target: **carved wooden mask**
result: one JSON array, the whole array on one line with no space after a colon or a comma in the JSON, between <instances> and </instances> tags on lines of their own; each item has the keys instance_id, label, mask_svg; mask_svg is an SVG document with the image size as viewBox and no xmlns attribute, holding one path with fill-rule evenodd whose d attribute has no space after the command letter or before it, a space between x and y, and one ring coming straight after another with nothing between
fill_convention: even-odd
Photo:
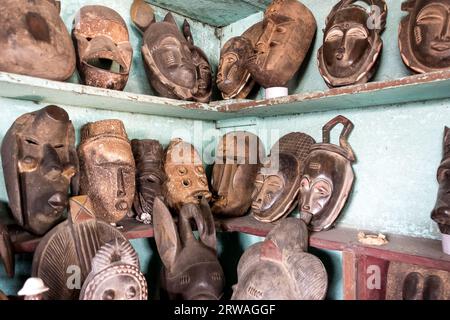
<instances>
[{"instance_id":1,"label":"carved wooden mask","mask_svg":"<svg viewBox=\"0 0 450 320\"><path fill-rule=\"evenodd\" d=\"M273 0L265 11L263 32L256 44L255 49L256 53L248 62L247 66L253 78L261 85L265 88L286 86L287 82L293 77L300 67L310 47L316 31L316 22L314 17L310 10L304 5L296 0Z\"/></svg>"},{"instance_id":2,"label":"carved wooden mask","mask_svg":"<svg viewBox=\"0 0 450 320\"><path fill-rule=\"evenodd\" d=\"M233 216L241 216L246 214L251 205L254 182L258 171L261 166L262 160L265 156L264 146L257 136L249 132L241 131L227 133L223 136L219 142L212 174L212 188L213 194L212 211L214 215Z\"/></svg>"},{"instance_id":3,"label":"carved wooden mask","mask_svg":"<svg viewBox=\"0 0 450 320\"><path fill-rule=\"evenodd\" d=\"M117 90L123 90L127 82L132 62L133 51L129 40L129 36L127 26L125 22L117 12L107 7L98 5L91 5L82 7L75 17L73 24L72 35L77 53L77 66L82 81L85 85Z\"/></svg>"},{"instance_id":4,"label":"carved wooden mask","mask_svg":"<svg viewBox=\"0 0 450 320\"><path fill-rule=\"evenodd\" d=\"M164 268L161 281L163 289L168 293L170 299L197 300L217 300L221 298L224 285L224 276L222 268L217 258L216 247L216 237L214 221L207 201L203 198L199 205L190 203L184 205L179 213L178 228L168 209L161 200L155 198L154 221L155 240ZM195 223L199 232L199 240L195 238L191 225L191 221Z\"/></svg>"},{"instance_id":5,"label":"carved wooden mask","mask_svg":"<svg viewBox=\"0 0 450 320\"><path fill-rule=\"evenodd\" d=\"M83 285L80 295L80 300L147 300L148 295L147 282L144 276L140 271L140 266L138 256L136 252L128 241L115 239L100 248L92 260L92 270Z\"/></svg>"},{"instance_id":6,"label":"carved wooden mask","mask_svg":"<svg viewBox=\"0 0 450 320\"><path fill-rule=\"evenodd\" d=\"M117 239L120 241L127 241L120 231L109 224L96 219L92 203L87 196L79 196L70 198L70 211L69 218L54 228L41 239L33 257L32 276L41 278L50 290L43 294L46 300L63 300L78 299L80 291L76 284L82 285L91 271L92 265L92 260L100 248L105 244ZM74 286L67 286L71 284Z\"/></svg>"},{"instance_id":7,"label":"carved wooden mask","mask_svg":"<svg viewBox=\"0 0 450 320\"><path fill-rule=\"evenodd\" d=\"M167 202L172 209L179 210L185 204L190 203L199 204L200 200L204 198L208 200L212 197L209 190L207 178L200 155L192 144L185 142L181 139L173 139L170 143L165 153L164 169L167 177L164 190Z\"/></svg>"},{"instance_id":8,"label":"carved wooden mask","mask_svg":"<svg viewBox=\"0 0 450 320\"><path fill-rule=\"evenodd\" d=\"M270 154L270 162L261 167L255 180L251 213L258 220L265 222L273 222L283 217L288 214L297 206L301 175L303 171L304 162L309 154L311 147L315 142L313 138L303 133L295 132L283 136L272 148Z\"/></svg>"},{"instance_id":9,"label":"carved wooden mask","mask_svg":"<svg viewBox=\"0 0 450 320\"><path fill-rule=\"evenodd\" d=\"M361 6L353 4L359 0L342 0L335 5L327 18L322 47L318 50L318 56L319 70L327 85L331 87L335 87L356 84L365 83L372 77L375 72L383 44L381 34L384 30L387 16L387 6L384 0L362 0L370 7L367 9Z\"/></svg>"},{"instance_id":10,"label":"carved wooden mask","mask_svg":"<svg viewBox=\"0 0 450 320\"><path fill-rule=\"evenodd\" d=\"M164 151L162 145L156 140L137 140L135 139L131 141L132 149L136 164L136 190L133 207L136 212L138 220L147 224L152 223L152 217L154 201L155 197L162 197L163 193L163 185L166 179L163 162L164 160Z\"/></svg>"},{"instance_id":11,"label":"carved wooden mask","mask_svg":"<svg viewBox=\"0 0 450 320\"><path fill-rule=\"evenodd\" d=\"M81 141L78 147L78 153L80 161L80 194L88 195L93 203L94 211L98 218L111 223L117 222L124 218L131 209L135 192L135 163L132 152L131 145L129 141L123 123L119 120L104 120L84 125L81 130Z\"/></svg>"},{"instance_id":12,"label":"carved wooden mask","mask_svg":"<svg viewBox=\"0 0 450 320\"><path fill-rule=\"evenodd\" d=\"M328 281L327 273L320 259L306 252L308 248L308 229L302 220L295 218L288 218L283 220L273 228L264 241L254 244L245 251L238 264L238 282L233 288L232 300L319 300L324 299L327 291Z\"/></svg>"},{"instance_id":13,"label":"carved wooden mask","mask_svg":"<svg viewBox=\"0 0 450 320\"><path fill-rule=\"evenodd\" d=\"M431 216L434 221L438 224L441 232L445 234L450 234L450 165L450 129L446 127L445 129L443 143L443 151L444 155L441 163L438 169L437 175L437 179L439 184L438 194L436 204Z\"/></svg>"},{"instance_id":14,"label":"carved wooden mask","mask_svg":"<svg viewBox=\"0 0 450 320\"><path fill-rule=\"evenodd\" d=\"M75 139L74 128L66 111L56 106L48 106L37 111L25 114L18 118L8 130L3 140L1 150L3 169L10 208L17 223L29 231L38 235L42 235L60 221L68 203L68 195L70 183L76 190L77 180L72 178L78 173L78 162L75 147Z\"/></svg>"},{"instance_id":15,"label":"carved wooden mask","mask_svg":"<svg viewBox=\"0 0 450 320\"><path fill-rule=\"evenodd\" d=\"M261 22L254 25L247 30L240 36L229 39L225 44L221 51L217 77L217 85L224 99L241 99L246 98L256 83L251 76L249 71L246 66L247 62L252 56L254 52L254 47L262 33L263 29L263 23Z\"/></svg>"},{"instance_id":16,"label":"carved wooden mask","mask_svg":"<svg viewBox=\"0 0 450 320\"><path fill-rule=\"evenodd\" d=\"M323 127L323 143L313 145L309 155L306 160L300 185L299 206L299 210L303 219L309 224L309 228L313 231L319 231L326 230L332 227L344 206L352 188L354 177L352 164L355 160L354 154L347 140L353 128L353 122L342 116L338 116L329 122ZM338 124L342 124L344 127L339 139L340 146L335 145L330 143L330 131Z\"/></svg>"},{"instance_id":17,"label":"carved wooden mask","mask_svg":"<svg viewBox=\"0 0 450 320\"><path fill-rule=\"evenodd\" d=\"M402 10L409 13L401 22L399 30L399 45L403 62L410 68L418 73L424 73L450 68L450 25L449 20L450 0L409 0L402 3Z\"/></svg>"},{"instance_id":18,"label":"carved wooden mask","mask_svg":"<svg viewBox=\"0 0 450 320\"><path fill-rule=\"evenodd\" d=\"M61 81L68 79L73 73L75 69L75 51L69 34L59 14L59 1L47 0L2 0L2 9L0 13L0 70L2 71Z\"/></svg>"}]
</instances>

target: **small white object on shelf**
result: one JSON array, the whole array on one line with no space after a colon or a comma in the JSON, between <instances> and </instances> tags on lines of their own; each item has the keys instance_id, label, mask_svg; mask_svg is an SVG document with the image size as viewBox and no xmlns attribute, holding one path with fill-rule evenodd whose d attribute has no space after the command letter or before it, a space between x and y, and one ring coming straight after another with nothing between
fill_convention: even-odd
<instances>
[{"instance_id":1,"label":"small white object on shelf","mask_svg":"<svg viewBox=\"0 0 450 320\"><path fill-rule=\"evenodd\" d=\"M450 235L446 234L442 234L442 244L443 252L448 255L450 255Z\"/></svg>"},{"instance_id":2,"label":"small white object on shelf","mask_svg":"<svg viewBox=\"0 0 450 320\"><path fill-rule=\"evenodd\" d=\"M273 88L268 88L264 89L265 97L265 99L269 99L274 98L288 96L288 88L286 87L271 87Z\"/></svg>"}]
</instances>

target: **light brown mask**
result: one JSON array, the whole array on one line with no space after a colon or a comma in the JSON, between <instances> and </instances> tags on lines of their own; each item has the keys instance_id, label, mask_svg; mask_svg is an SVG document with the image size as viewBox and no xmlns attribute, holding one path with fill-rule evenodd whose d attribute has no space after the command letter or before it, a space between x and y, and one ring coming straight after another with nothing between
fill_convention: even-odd
<instances>
[{"instance_id":1,"label":"light brown mask","mask_svg":"<svg viewBox=\"0 0 450 320\"><path fill-rule=\"evenodd\" d=\"M212 188L213 194L212 211L214 215L231 216L241 216L247 214L252 202L252 195L254 183L257 173L265 156L264 146L257 136L249 132L241 131L227 133L223 136L219 142L216 154L216 160L213 167L212 180Z\"/></svg>"},{"instance_id":2,"label":"light brown mask","mask_svg":"<svg viewBox=\"0 0 450 320\"><path fill-rule=\"evenodd\" d=\"M93 203L95 213L98 218L110 223L114 223L123 219L131 209L135 192L135 163L130 144L123 123L119 120L103 120L92 123L89 123L82 127L81 140L78 150L80 162L80 194L88 195L91 199Z\"/></svg>"},{"instance_id":3,"label":"light brown mask","mask_svg":"<svg viewBox=\"0 0 450 320\"><path fill-rule=\"evenodd\" d=\"M165 183L165 198L172 209L179 210L184 204L191 203L198 204L202 198L211 199L211 194L208 187L208 183L207 179L201 158L194 146L189 143L185 142L181 139L175 139L170 142L165 154L164 168L167 179Z\"/></svg>"},{"instance_id":4,"label":"light brown mask","mask_svg":"<svg viewBox=\"0 0 450 320\"><path fill-rule=\"evenodd\" d=\"M263 22L264 26L263 32L256 44L255 50L255 54L248 62L247 66L252 76L259 84L265 88L286 86L287 83L299 69L310 47L316 31L316 22L314 17L310 10L304 5L296 0L273 0L271 4L266 9Z\"/></svg>"},{"instance_id":5,"label":"light brown mask","mask_svg":"<svg viewBox=\"0 0 450 320\"><path fill-rule=\"evenodd\" d=\"M2 0L0 14L0 71L8 72L61 81L68 79L74 73L76 61L74 48L68 32L59 14L59 1L45 0Z\"/></svg>"},{"instance_id":6,"label":"light brown mask","mask_svg":"<svg viewBox=\"0 0 450 320\"><path fill-rule=\"evenodd\" d=\"M399 45L402 58L405 64L414 71L418 73L424 73L446 69L450 68L450 25L449 21L450 13L450 0L409 0L402 3L402 10L408 12L408 15L403 18L400 24L399 33Z\"/></svg>"},{"instance_id":7,"label":"light brown mask","mask_svg":"<svg viewBox=\"0 0 450 320\"><path fill-rule=\"evenodd\" d=\"M319 71L324 79L328 86L333 87L365 83L372 77L376 70L383 43L381 38L381 34L384 30L387 16L387 6L384 0L362 0L371 7L367 9L361 6L353 5L358 0L342 0L335 5L326 20L326 27L324 31L323 46L319 49L318 54Z\"/></svg>"}]
</instances>

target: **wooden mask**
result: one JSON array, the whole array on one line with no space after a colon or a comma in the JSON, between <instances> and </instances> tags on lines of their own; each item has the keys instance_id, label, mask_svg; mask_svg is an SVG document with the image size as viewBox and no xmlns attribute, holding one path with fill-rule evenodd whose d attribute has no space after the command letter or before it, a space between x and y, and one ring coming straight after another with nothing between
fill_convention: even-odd
<instances>
[{"instance_id":1,"label":"wooden mask","mask_svg":"<svg viewBox=\"0 0 450 320\"><path fill-rule=\"evenodd\" d=\"M312 146L309 155L306 160L300 185L299 208L302 217L309 225L310 230L315 231L319 231L326 230L332 227L344 206L353 186L354 175L352 165L355 160L355 156L348 142L348 138L353 128L353 122L342 116L337 116L326 124L323 128L323 142ZM330 131L338 124L342 124L344 128L339 138L340 146L335 145L330 143Z\"/></svg>"},{"instance_id":2,"label":"wooden mask","mask_svg":"<svg viewBox=\"0 0 450 320\"><path fill-rule=\"evenodd\" d=\"M401 20L399 31L399 45L403 61L409 68L418 73L424 73L446 69L450 68L450 27L449 20L450 0L409 0L402 3L402 10L408 12L408 15Z\"/></svg>"},{"instance_id":3,"label":"wooden mask","mask_svg":"<svg viewBox=\"0 0 450 320\"><path fill-rule=\"evenodd\" d=\"M265 222L273 222L287 215L297 206L301 175L303 171L304 163L310 151L310 149L315 142L313 138L303 133L295 132L284 136L272 147L269 158L270 162L260 168L254 184L253 198L251 213L258 220Z\"/></svg>"},{"instance_id":4,"label":"wooden mask","mask_svg":"<svg viewBox=\"0 0 450 320\"><path fill-rule=\"evenodd\" d=\"M127 26L125 22L117 12L105 6L93 5L89 5L81 8L76 15L73 22L72 35L76 49L77 57L77 65L80 77L83 83L90 86L98 87L117 90L123 90L127 82L132 62L133 51L129 40L129 36Z\"/></svg>"},{"instance_id":5,"label":"wooden mask","mask_svg":"<svg viewBox=\"0 0 450 320\"><path fill-rule=\"evenodd\" d=\"M255 53L248 62L247 66L252 76L259 84L265 88L286 86L288 82L299 69L312 43L316 29L316 22L314 17L310 10L304 5L296 0L274 0L267 8L265 12L263 24L264 25L262 34L256 44Z\"/></svg>"},{"instance_id":6,"label":"wooden mask","mask_svg":"<svg viewBox=\"0 0 450 320\"><path fill-rule=\"evenodd\" d=\"M450 186L450 129L446 127L445 128L443 143L443 151L444 155L441 163L438 169L437 175L437 179L439 184L438 194L436 204L431 216L434 221L438 223L441 233L448 234L450 235L450 192L449 194Z\"/></svg>"},{"instance_id":7,"label":"wooden mask","mask_svg":"<svg viewBox=\"0 0 450 320\"><path fill-rule=\"evenodd\" d=\"M246 66L248 60L252 57L256 43L261 35L263 30L263 23L261 22L254 25L247 30L240 36L231 38L226 42L221 51L217 77L217 86L222 93L222 97L225 99L241 99L246 98L255 85L255 82L251 76L249 71Z\"/></svg>"},{"instance_id":8,"label":"wooden mask","mask_svg":"<svg viewBox=\"0 0 450 320\"><path fill-rule=\"evenodd\" d=\"M0 13L0 70L2 71L61 81L68 79L74 73L76 60L74 48L68 32L59 14L59 1L47 0L2 0L2 9Z\"/></svg>"},{"instance_id":9,"label":"wooden mask","mask_svg":"<svg viewBox=\"0 0 450 320\"><path fill-rule=\"evenodd\" d=\"M308 248L308 229L302 220L295 218L288 218L283 220L273 228L264 241L250 246L243 254L238 265L238 282L233 288L232 300L321 300L325 298L327 292L328 280L327 273L320 259L306 252Z\"/></svg>"},{"instance_id":10,"label":"wooden mask","mask_svg":"<svg viewBox=\"0 0 450 320\"><path fill-rule=\"evenodd\" d=\"M181 139L175 139L170 142L165 154L164 168L167 178L164 189L167 202L172 209L179 210L184 204L191 203L198 204L202 198L211 199L211 194L208 185L207 179L201 158L194 146L189 143L185 142Z\"/></svg>"},{"instance_id":11,"label":"wooden mask","mask_svg":"<svg viewBox=\"0 0 450 320\"><path fill-rule=\"evenodd\" d=\"M136 162L136 190L133 207L137 215L137 220L148 224L152 223L152 217L154 201L155 197L162 197L163 193L163 185L166 179L163 163L164 159L164 151L162 145L156 140L137 140L135 139L131 141L133 154Z\"/></svg>"},{"instance_id":12,"label":"wooden mask","mask_svg":"<svg viewBox=\"0 0 450 320\"><path fill-rule=\"evenodd\" d=\"M249 132L241 131L227 133L223 136L219 142L212 174L212 188L213 194L212 211L214 215L231 216L241 216L245 215L251 206L254 183L257 173L265 156L264 146L257 136Z\"/></svg>"},{"instance_id":13,"label":"wooden mask","mask_svg":"<svg viewBox=\"0 0 450 320\"><path fill-rule=\"evenodd\" d=\"M97 220L93 211L93 206L90 200L87 196L77 196L70 199L70 211L69 218L54 228L42 238L35 252L33 259L32 271L33 277L40 277L50 289L44 296L46 300L65 300L78 299L81 287L91 271L92 265L92 260L98 251L103 245L112 241L127 241L119 230L107 223Z\"/></svg>"},{"instance_id":14,"label":"wooden mask","mask_svg":"<svg viewBox=\"0 0 450 320\"><path fill-rule=\"evenodd\" d=\"M92 260L92 268L90 273L83 285L80 295L80 300L147 300L148 296L147 282L144 276L140 271L140 266L138 256L136 252L128 241L116 239L111 242L107 243L100 248Z\"/></svg>"},{"instance_id":15,"label":"wooden mask","mask_svg":"<svg viewBox=\"0 0 450 320\"><path fill-rule=\"evenodd\" d=\"M170 299L195 300L217 300L221 298L224 285L224 276L222 268L217 258L216 247L216 237L214 221L208 203L204 197L199 205L190 203L183 205L178 217L178 227L174 222L170 212L158 197L155 201L154 214L154 227L155 239L160 256L164 266L161 281L162 287L167 293ZM195 224L199 233L199 240L194 235L191 225L191 221Z\"/></svg>"},{"instance_id":16,"label":"wooden mask","mask_svg":"<svg viewBox=\"0 0 450 320\"><path fill-rule=\"evenodd\" d=\"M123 123L119 120L103 120L84 125L81 130L81 141L78 147L78 153L80 161L80 194L88 195L93 203L95 213L98 218L110 223L114 223L123 219L128 213L132 206L135 192L135 163L132 152L131 145L129 141Z\"/></svg>"},{"instance_id":17,"label":"wooden mask","mask_svg":"<svg viewBox=\"0 0 450 320\"><path fill-rule=\"evenodd\" d=\"M78 161L75 149L75 139L74 128L66 111L58 106L48 106L37 111L25 114L19 117L8 130L2 142L1 151L4 176L10 207L14 218L19 225L31 232L41 236L61 220L68 203L68 195L71 182L74 190L77 188Z\"/></svg>"},{"instance_id":18,"label":"wooden mask","mask_svg":"<svg viewBox=\"0 0 450 320\"><path fill-rule=\"evenodd\" d=\"M335 5L326 20L326 26L324 30L323 44L318 53L318 58L319 70L322 76L329 87L334 87L365 83L371 78L376 71L383 44L381 34L384 30L387 16L387 6L384 0L362 0L371 7L367 9L361 6L353 4L359 0L342 0Z\"/></svg>"}]
</instances>

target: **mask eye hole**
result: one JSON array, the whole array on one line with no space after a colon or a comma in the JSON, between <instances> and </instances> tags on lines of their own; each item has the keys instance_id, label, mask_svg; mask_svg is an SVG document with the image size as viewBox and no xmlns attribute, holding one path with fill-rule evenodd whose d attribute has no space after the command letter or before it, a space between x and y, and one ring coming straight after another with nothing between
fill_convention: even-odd
<instances>
[{"instance_id":1,"label":"mask eye hole","mask_svg":"<svg viewBox=\"0 0 450 320\"><path fill-rule=\"evenodd\" d=\"M102 299L105 300L114 300L115 296L115 291L111 289L107 290L103 293Z\"/></svg>"},{"instance_id":2,"label":"mask eye hole","mask_svg":"<svg viewBox=\"0 0 450 320\"><path fill-rule=\"evenodd\" d=\"M197 166L196 169L197 173L202 174L206 171L204 169L203 166Z\"/></svg>"},{"instance_id":3,"label":"mask eye hole","mask_svg":"<svg viewBox=\"0 0 450 320\"><path fill-rule=\"evenodd\" d=\"M183 186L187 188L188 187L192 184L191 183L190 179L183 179L182 184Z\"/></svg>"},{"instance_id":4,"label":"mask eye hole","mask_svg":"<svg viewBox=\"0 0 450 320\"><path fill-rule=\"evenodd\" d=\"M54 148L57 149L63 148L65 146L62 144L57 144L59 145L55 145Z\"/></svg>"},{"instance_id":5,"label":"mask eye hole","mask_svg":"<svg viewBox=\"0 0 450 320\"><path fill-rule=\"evenodd\" d=\"M27 144L34 145L39 145L39 143L35 140L31 138L26 138L25 140Z\"/></svg>"},{"instance_id":6,"label":"mask eye hole","mask_svg":"<svg viewBox=\"0 0 450 320\"><path fill-rule=\"evenodd\" d=\"M187 168L183 167L179 167L178 169L178 173L181 175L183 175L187 174Z\"/></svg>"},{"instance_id":7,"label":"mask eye hole","mask_svg":"<svg viewBox=\"0 0 450 320\"><path fill-rule=\"evenodd\" d=\"M126 296L128 300L135 298L137 294L137 290L136 289L134 286L130 286L127 290L126 292Z\"/></svg>"},{"instance_id":8,"label":"mask eye hole","mask_svg":"<svg viewBox=\"0 0 450 320\"><path fill-rule=\"evenodd\" d=\"M185 275L187 274L183 275L180 278L180 284L182 285L186 285L190 283L190 279L189 275Z\"/></svg>"}]
</instances>

